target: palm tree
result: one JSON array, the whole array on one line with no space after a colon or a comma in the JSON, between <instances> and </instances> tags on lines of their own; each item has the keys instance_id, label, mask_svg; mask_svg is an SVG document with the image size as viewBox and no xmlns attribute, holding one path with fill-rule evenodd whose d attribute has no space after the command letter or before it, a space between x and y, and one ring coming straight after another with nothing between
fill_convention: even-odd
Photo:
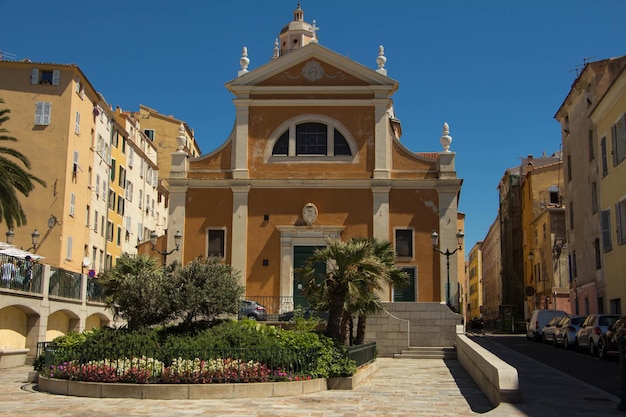
<instances>
[{"instance_id":1,"label":"palm tree","mask_svg":"<svg viewBox=\"0 0 626 417\"><path fill-rule=\"evenodd\" d=\"M356 338L354 343L358 345L364 342L367 319L367 316L379 313L383 310L382 302L378 294L383 290L385 285L391 285L397 288L403 288L407 286L408 282L408 275L403 271L395 266L395 252L392 244L388 241L381 241L374 238L368 240L371 245L374 255L383 265L383 269L379 275L375 276L364 276L360 283L362 288L357 297L353 302L351 308L354 314L358 317L357 332Z\"/></svg>"},{"instance_id":2,"label":"palm tree","mask_svg":"<svg viewBox=\"0 0 626 417\"><path fill-rule=\"evenodd\" d=\"M357 300L366 286L364 282L375 282L378 277L386 272L386 267L376 255L371 242L365 239L358 239L354 238L346 242L336 239L329 239L326 247L315 251L303 267L297 273L300 280L305 282L304 292L317 310L326 306L328 310L328 318L326 334L345 345L349 345L351 314L349 307L353 300ZM328 267L327 272L319 284L315 279L313 266L315 262L326 262Z\"/></svg>"},{"instance_id":3,"label":"palm tree","mask_svg":"<svg viewBox=\"0 0 626 417\"><path fill-rule=\"evenodd\" d=\"M0 221L4 221L9 229L13 229L14 225L21 226L26 224L27 219L17 195L18 192L27 197L35 186L34 181L45 187L46 185L44 181L27 172L19 163L23 164L26 169L30 169L30 163L27 157L17 150L4 146L0 146ZM9 118L8 113L10 113L10 109L0 109L0 137L0 141L4 141L17 142L16 138L7 135L8 130L1 127ZM5 103L1 98L0 103Z\"/></svg>"}]
</instances>

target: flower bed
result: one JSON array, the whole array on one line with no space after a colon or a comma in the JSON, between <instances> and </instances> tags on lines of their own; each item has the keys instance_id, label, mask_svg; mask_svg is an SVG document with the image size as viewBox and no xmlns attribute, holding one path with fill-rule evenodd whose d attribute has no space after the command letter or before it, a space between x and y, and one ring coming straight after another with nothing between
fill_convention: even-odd
<instances>
[{"instance_id":1,"label":"flower bed","mask_svg":"<svg viewBox=\"0 0 626 417\"><path fill-rule=\"evenodd\" d=\"M127 359L92 361L81 364L77 361L64 362L58 365L52 365L41 373L49 378L77 381L91 382L147 384L152 383L175 384L241 383L312 380L312 376L307 374L298 374L281 368L271 369L266 365L255 361L244 361L240 359L222 358L203 360L196 358L192 360L180 358L173 360L171 366L166 366L157 359L145 357Z\"/></svg>"}]
</instances>

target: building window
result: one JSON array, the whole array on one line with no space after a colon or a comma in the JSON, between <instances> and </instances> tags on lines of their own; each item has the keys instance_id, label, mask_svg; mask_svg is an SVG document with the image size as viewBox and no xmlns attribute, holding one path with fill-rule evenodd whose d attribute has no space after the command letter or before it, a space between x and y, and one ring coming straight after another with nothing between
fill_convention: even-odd
<instances>
[{"instance_id":1,"label":"building window","mask_svg":"<svg viewBox=\"0 0 626 417\"><path fill-rule=\"evenodd\" d=\"M150 141L154 141L155 136L155 132L154 129L146 129L143 131L144 133Z\"/></svg>"},{"instance_id":2,"label":"building window","mask_svg":"<svg viewBox=\"0 0 626 417\"><path fill-rule=\"evenodd\" d=\"M599 237L594 240L593 246L594 244L595 257L596 269L601 269L602 267L601 257L600 242Z\"/></svg>"},{"instance_id":3,"label":"building window","mask_svg":"<svg viewBox=\"0 0 626 417\"><path fill-rule=\"evenodd\" d=\"M409 258L413 257L413 229L395 229L395 249L397 257Z\"/></svg>"},{"instance_id":4,"label":"building window","mask_svg":"<svg viewBox=\"0 0 626 417\"><path fill-rule=\"evenodd\" d=\"M622 114L618 122L614 125L611 128L613 163L614 166L620 163L626 156L626 118L624 114Z\"/></svg>"},{"instance_id":5,"label":"building window","mask_svg":"<svg viewBox=\"0 0 626 417\"><path fill-rule=\"evenodd\" d=\"M51 102L37 102L35 112L35 125L49 125L51 120Z\"/></svg>"},{"instance_id":6,"label":"building window","mask_svg":"<svg viewBox=\"0 0 626 417\"><path fill-rule=\"evenodd\" d=\"M125 188L126 184L126 169L121 166L119 166L119 172L118 185L123 188Z\"/></svg>"},{"instance_id":7,"label":"building window","mask_svg":"<svg viewBox=\"0 0 626 417\"><path fill-rule=\"evenodd\" d=\"M571 256L571 262L572 274L573 278L576 278L577 276L577 266L576 251L572 251Z\"/></svg>"},{"instance_id":8,"label":"building window","mask_svg":"<svg viewBox=\"0 0 626 417\"><path fill-rule=\"evenodd\" d=\"M85 215L85 226L89 227L90 223L90 206L88 205L86 206Z\"/></svg>"},{"instance_id":9,"label":"building window","mask_svg":"<svg viewBox=\"0 0 626 417\"><path fill-rule=\"evenodd\" d=\"M564 131L566 135L569 134L570 130L570 126L569 115L565 115L564 123L563 128Z\"/></svg>"},{"instance_id":10,"label":"building window","mask_svg":"<svg viewBox=\"0 0 626 417\"><path fill-rule=\"evenodd\" d=\"M568 181L571 181L572 179L572 168L571 155L568 155L567 158L567 171Z\"/></svg>"},{"instance_id":11,"label":"building window","mask_svg":"<svg viewBox=\"0 0 626 417\"><path fill-rule=\"evenodd\" d=\"M70 194L69 211L69 215L73 217L75 213L75 194L73 193Z\"/></svg>"},{"instance_id":12,"label":"building window","mask_svg":"<svg viewBox=\"0 0 626 417\"><path fill-rule=\"evenodd\" d=\"M594 134L593 130L589 130L588 133L588 138L589 156L589 160L591 161L596 158L595 157L595 147Z\"/></svg>"},{"instance_id":13,"label":"building window","mask_svg":"<svg viewBox=\"0 0 626 417\"><path fill-rule=\"evenodd\" d=\"M289 126L283 130L278 138L274 143L271 156L295 157L318 156L351 156L354 148L350 146L350 142L340 130L345 130L343 127L337 126L338 123L332 119L321 116L313 116L319 121L306 121L301 118L303 122L291 121ZM312 117L306 117L310 120Z\"/></svg>"},{"instance_id":14,"label":"building window","mask_svg":"<svg viewBox=\"0 0 626 417\"><path fill-rule=\"evenodd\" d=\"M119 196L117 199L117 213L123 216L125 212L125 201L123 197Z\"/></svg>"},{"instance_id":15,"label":"building window","mask_svg":"<svg viewBox=\"0 0 626 417\"><path fill-rule=\"evenodd\" d=\"M126 185L126 190L125 195L126 199L130 202L132 202L133 198L133 183L129 181L128 181Z\"/></svg>"},{"instance_id":16,"label":"building window","mask_svg":"<svg viewBox=\"0 0 626 417\"><path fill-rule=\"evenodd\" d=\"M225 229L209 229L207 232L208 247L207 256L225 257Z\"/></svg>"},{"instance_id":17,"label":"building window","mask_svg":"<svg viewBox=\"0 0 626 417\"><path fill-rule=\"evenodd\" d=\"M574 228L574 205L572 200L569 204L569 214L570 226L570 230L573 230Z\"/></svg>"},{"instance_id":18,"label":"building window","mask_svg":"<svg viewBox=\"0 0 626 417\"><path fill-rule=\"evenodd\" d=\"M601 217L602 228L603 250L604 252L608 252L612 250L612 241L611 226L611 222L610 209L602 210Z\"/></svg>"},{"instance_id":19,"label":"building window","mask_svg":"<svg viewBox=\"0 0 626 417\"><path fill-rule=\"evenodd\" d=\"M110 168L110 179L111 181L115 181L116 173L116 161L115 159L111 159Z\"/></svg>"},{"instance_id":20,"label":"building window","mask_svg":"<svg viewBox=\"0 0 626 417\"><path fill-rule=\"evenodd\" d=\"M601 144L600 142L601 150L601 157L602 175L603 177L607 175L608 173L608 160L607 153L606 140L606 136L605 136L601 138Z\"/></svg>"},{"instance_id":21,"label":"building window","mask_svg":"<svg viewBox=\"0 0 626 417\"><path fill-rule=\"evenodd\" d=\"M75 132L76 134L80 134L80 112L77 111L76 113L75 120Z\"/></svg>"},{"instance_id":22,"label":"building window","mask_svg":"<svg viewBox=\"0 0 626 417\"><path fill-rule=\"evenodd\" d=\"M558 187L554 186L550 188L549 192L550 204L560 206L559 191Z\"/></svg>"},{"instance_id":23,"label":"building window","mask_svg":"<svg viewBox=\"0 0 626 417\"><path fill-rule=\"evenodd\" d=\"M617 239L617 243L621 245L626 243L626 200L621 200L620 202L616 203L615 207L616 215L616 223Z\"/></svg>"},{"instance_id":24,"label":"building window","mask_svg":"<svg viewBox=\"0 0 626 417\"><path fill-rule=\"evenodd\" d=\"M113 242L114 228L114 226L112 222L111 221L107 221L107 226L106 237L108 241Z\"/></svg>"},{"instance_id":25,"label":"building window","mask_svg":"<svg viewBox=\"0 0 626 417\"><path fill-rule=\"evenodd\" d=\"M615 314L620 315L622 314L621 309L621 301L620 297L615 299L611 299L610 302L610 314Z\"/></svg>"},{"instance_id":26,"label":"building window","mask_svg":"<svg viewBox=\"0 0 626 417\"><path fill-rule=\"evenodd\" d=\"M592 208L592 212L593 214L597 213L598 209L598 203L597 188L597 184L596 182L592 182L591 187L591 197L592 201L591 202Z\"/></svg>"},{"instance_id":27,"label":"building window","mask_svg":"<svg viewBox=\"0 0 626 417\"><path fill-rule=\"evenodd\" d=\"M31 83L35 84L60 85L60 70L40 70L37 68L33 68L31 72Z\"/></svg>"},{"instance_id":28,"label":"building window","mask_svg":"<svg viewBox=\"0 0 626 417\"><path fill-rule=\"evenodd\" d=\"M66 259L68 260L72 260L72 251L73 239L71 236L67 238L67 246Z\"/></svg>"},{"instance_id":29,"label":"building window","mask_svg":"<svg viewBox=\"0 0 626 417\"><path fill-rule=\"evenodd\" d=\"M115 210L116 204L116 195L114 191L113 190L109 190L108 207L111 210Z\"/></svg>"},{"instance_id":30,"label":"building window","mask_svg":"<svg viewBox=\"0 0 626 417\"><path fill-rule=\"evenodd\" d=\"M94 231L97 235L98 229L98 213L99 212L95 211L94 216Z\"/></svg>"},{"instance_id":31,"label":"building window","mask_svg":"<svg viewBox=\"0 0 626 417\"><path fill-rule=\"evenodd\" d=\"M116 243L118 247L119 245L120 247L121 243L122 230L120 226L117 227L117 228L117 236Z\"/></svg>"}]
</instances>

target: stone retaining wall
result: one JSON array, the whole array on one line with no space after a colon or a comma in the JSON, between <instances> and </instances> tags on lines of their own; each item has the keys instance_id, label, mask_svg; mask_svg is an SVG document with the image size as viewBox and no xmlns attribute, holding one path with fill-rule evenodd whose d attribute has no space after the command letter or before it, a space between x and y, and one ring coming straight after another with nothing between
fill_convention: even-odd
<instances>
[{"instance_id":1,"label":"stone retaining wall","mask_svg":"<svg viewBox=\"0 0 626 417\"><path fill-rule=\"evenodd\" d=\"M47 378L40 375L38 379L38 390L54 394L84 397L103 398L166 399L215 399L248 398L287 397L313 393L327 390L327 380L322 378L303 381L227 384L136 384L85 382Z\"/></svg>"},{"instance_id":2,"label":"stone retaining wall","mask_svg":"<svg viewBox=\"0 0 626 417\"><path fill-rule=\"evenodd\" d=\"M396 302L392 303L384 303L384 311L376 316L368 316L367 322L366 341L376 341L378 357L390 357L411 347L455 347L457 333L463 333L462 316L453 312L445 304L422 302L418 303L410 302Z\"/></svg>"}]
</instances>

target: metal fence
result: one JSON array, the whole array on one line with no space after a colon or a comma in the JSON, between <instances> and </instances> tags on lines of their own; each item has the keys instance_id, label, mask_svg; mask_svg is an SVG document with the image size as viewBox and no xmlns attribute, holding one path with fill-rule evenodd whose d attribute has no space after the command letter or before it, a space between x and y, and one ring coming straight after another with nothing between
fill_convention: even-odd
<instances>
[{"instance_id":1,"label":"metal fence","mask_svg":"<svg viewBox=\"0 0 626 417\"><path fill-rule=\"evenodd\" d=\"M357 367L372 361L376 359L376 342L370 342L362 344L348 347L348 357L356 362Z\"/></svg>"},{"instance_id":2,"label":"metal fence","mask_svg":"<svg viewBox=\"0 0 626 417\"><path fill-rule=\"evenodd\" d=\"M75 299L81 299L82 279L82 274L71 272L61 269L50 267L49 295Z\"/></svg>"},{"instance_id":3,"label":"metal fence","mask_svg":"<svg viewBox=\"0 0 626 417\"><path fill-rule=\"evenodd\" d=\"M44 374L54 378L103 382L166 383L204 383L249 382L307 379L313 374L317 366L318 349L239 349L235 348L223 349L147 349L143 347L116 347L111 349L62 347L52 343L37 345L38 353L44 352Z\"/></svg>"},{"instance_id":4,"label":"metal fence","mask_svg":"<svg viewBox=\"0 0 626 417\"><path fill-rule=\"evenodd\" d=\"M42 293L42 285L43 265L28 259L23 259L8 255L0 254L0 270L1 286L5 288L27 292L38 293Z\"/></svg>"}]
</instances>

